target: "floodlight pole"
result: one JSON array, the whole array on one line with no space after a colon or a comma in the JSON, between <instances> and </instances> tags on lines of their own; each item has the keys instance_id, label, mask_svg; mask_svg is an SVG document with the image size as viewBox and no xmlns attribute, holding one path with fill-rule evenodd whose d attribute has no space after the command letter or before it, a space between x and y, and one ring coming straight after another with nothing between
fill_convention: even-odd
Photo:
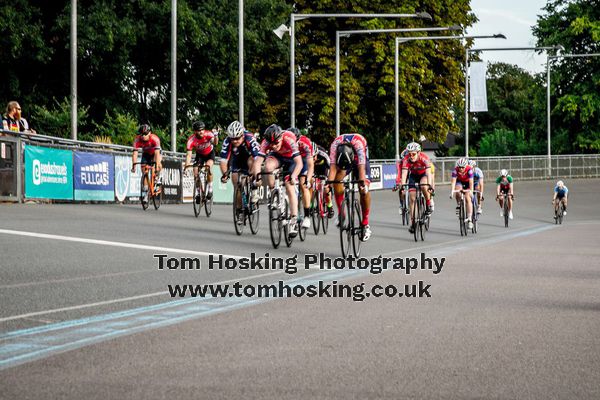
<instances>
[{"instance_id":1,"label":"floodlight pole","mask_svg":"<svg viewBox=\"0 0 600 400\"><path fill-rule=\"evenodd\" d=\"M419 13L405 14L353 14L349 13L341 14L302 14L292 13L290 17L290 126L295 128L295 21L296 21L312 18L413 18L432 19L431 15L425 12L417 12Z\"/></svg>"},{"instance_id":2,"label":"floodlight pole","mask_svg":"<svg viewBox=\"0 0 600 400\"><path fill-rule=\"evenodd\" d=\"M548 169L548 178L551 178L552 174L551 173L551 85L550 62L555 59L562 58L575 58L596 57L600 56L600 53L591 53L587 54L564 54L551 56L547 55L547 97L547 147ZM556 48L564 50L563 46L556 46Z\"/></svg>"},{"instance_id":3,"label":"floodlight pole","mask_svg":"<svg viewBox=\"0 0 600 400\"><path fill-rule=\"evenodd\" d=\"M472 35L450 36L429 36L407 37L397 37L395 41L395 142L396 160L398 161L400 157L399 148L399 84L398 86L399 78L399 44L410 41L429 40L446 40L469 39L501 38L505 38L503 35L497 34L495 35ZM468 65L468 52L466 52L466 57L465 65ZM465 76L468 77L467 73L465 71ZM465 77L467 85L469 83Z\"/></svg>"},{"instance_id":4,"label":"floodlight pole","mask_svg":"<svg viewBox=\"0 0 600 400\"><path fill-rule=\"evenodd\" d=\"M443 27L419 28L380 29L366 30L340 31L336 31L336 84L335 88L336 94L336 113L335 117L336 123L336 136L340 136L340 55L340 37L348 37L357 34L370 34L393 33L420 32L458 30L462 29L458 26L447 26Z\"/></svg>"},{"instance_id":5,"label":"floodlight pole","mask_svg":"<svg viewBox=\"0 0 600 400\"><path fill-rule=\"evenodd\" d=\"M70 66L71 100L71 140L77 140L78 134L77 130L78 128L77 101L77 0L71 0L71 16L70 39Z\"/></svg>"},{"instance_id":6,"label":"floodlight pole","mask_svg":"<svg viewBox=\"0 0 600 400\"><path fill-rule=\"evenodd\" d=\"M242 126L246 126L244 124L244 4L243 0L239 0L238 11L238 74L239 96L239 112L238 119Z\"/></svg>"},{"instance_id":7,"label":"floodlight pole","mask_svg":"<svg viewBox=\"0 0 600 400\"><path fill-rule=\"evenodd\" d=\"M171 0L171 116L170 120L171 130L171 151L176 153L177 149L176 147L177 127L176 117L177 109L177 0Z\"/></svg>"}]
</instances>

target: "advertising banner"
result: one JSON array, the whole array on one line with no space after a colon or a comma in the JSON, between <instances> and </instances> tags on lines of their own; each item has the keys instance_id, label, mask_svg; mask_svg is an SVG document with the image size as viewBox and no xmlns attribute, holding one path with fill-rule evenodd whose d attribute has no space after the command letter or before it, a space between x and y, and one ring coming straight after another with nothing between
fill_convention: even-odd
<instances>
[{"instance_id":1,"label":"advertising banner","mask_svg":"<svg viewBox=\"0 0 600 400\"><path fill-rule=\"evenodd\" d=\"M25 197L30 198L41 198L67 200L73 200L73 158L72 151L28 145L28 143L25 147Z\"/></svg>"},{"instance_id":2,"label":"advertising banner","mask_svg":"<svg viewBox=\"0 0 600 400\"><path fill-rule=\"evenodd\" d=\"M131 173L132 161L131 156L123 155L114 155L115 170L115 197L117 201L123 202L128 198L131 200L139 200L141 193L141 167L138 165L136 166L135 173Z\"/></svg>"},{"instance_id":3,"label":"advertising banner","mask_svg":"<svg viewBox=\"0 0 600 400\"><path fill-rule=\"evenodd\" d=\"M470 69L470 89L469 106L471 112L488 112L486 81L486 62L471 62Z\"/></svg>"},{"instance_id":4,"label":"advertising banner","mask_svg":"<svg viewBox=\"0 0 600 400\"><path fill-rule=\"evenodd\" d=\"M112 155L86 152L73 152L74 174L74 196L75 200L89 200L114 201L114 159Z\"/></svg>"},{"instance_id":5,"label":"advertising banner","mask_svg":"<svg viewBox=\"0 0 600 400\"><path fill-rule=\"evenodd\" d=\"M382 165L378 164L374 165L370 165L370 180L371 182L369 190L379 190L383 188L382 179Z\"/></svg>"},{"instance_id":6,"label":"advertising banner","mask_svg":"<svg viewBox=\"0 0 600 400\"><path fill-rule=\"evenodd\" d=\"M162 181L163 197L164 201L177 202L181 201L182 195L182 165L180 161L176 160L163 159L162 164L163 167L161 173Z\"/></svg>"},{"instance_id":7,"label":"advertising banner","mask_svg":"<svg viewBox=\"0 0 600 400\"><path fill-rule=\"evenodd\" d=\"M183 169L185 162L181 162L183 172L182 179L182 200L184 203L188 203L192 202L193 194L194 183L193 172L193 168Z\"/></svg>"},{"instance_id":8,"label":"advertising banner","mask_svg":"<svg viewBox=\"0 0 600 400\"><path fill-rule=\"evenodd\" d=\"M220 181L221 173L220 169L218 165L214 165L212 169L213 179L213 183L214 203L232 203L233 199L233 194L234 190L231 178L225 185Z\"/></svg>"},{"instance_id":9,"label":"advertising banner","mask_svg":"<svg viewBox=\"0 0 600 400\"><path fill-rule=\"evenodd\" d=\"M395 164L383 164L382 168L383 178L383 187L384 189L388 189L393 188L396 182L397 174L397 168Z\"/></svg>"}]
</instances>

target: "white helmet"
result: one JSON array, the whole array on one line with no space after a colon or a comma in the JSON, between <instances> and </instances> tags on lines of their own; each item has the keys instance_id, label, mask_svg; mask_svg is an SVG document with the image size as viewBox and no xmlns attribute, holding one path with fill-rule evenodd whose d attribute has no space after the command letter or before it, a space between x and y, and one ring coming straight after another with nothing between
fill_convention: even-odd
<instances>
[{"instance_id":1,"label":"white helmet","mask_svg":"<svg viewBox=\"0 0 600 400\"><path fill-rule=\"evenodd\" d=\"M244 133L244 128L240 122L236 120L237 121L234 121L228 126L227 131L228 137L234 139L241 137Z\"/></svg>"},{"instance_id":2,"label":"white helmet","mask_svg":"<svg viewBox=\"0 0 600 400\"><path fill-rule=\"evenodd\" d=\"M456 166L459 167L466 167L468 164L468 159L463 157L464 158L459 158L456 162Z\"/></svg>"},{"instance_id":3,"label":"white helmet","mask_svg":"<svg viewBox=\"0 0 600 400\"><path fill-rule=\"evenodd\" d=\"M406 146L406 150L408 150L408 152L420 152L421 150L421 146L420 144L415 142L411 142Z\"/></svg>"},{"instance_id":4,"label":"white helmet","mask_svg":"<svg viewBox=\"0 0 600 400\"><path fill-rule=\"evenodd\" d=\"M559 181L558 181L556 185L559 187L563 187L564 186L564 182L561 180Z\"/></svg>"},{"instance_id":5,"label":"white helmet","mask_svg":"<svg viewBox=\"0 0 600 400\"><path fill-rule=\"evenodd\" d=\"M508 171L506 169L502 169L500 172L500 175L504 177L507 176L508 176Z\"/></svg>"},{"instance_id":6,"label":"white helmet","mask_svg":"<svg viewBox=\"0 0 600 400\"><path fill-rule=\"evenodd\" d=\"M469 160L469 166L472 166L470 167L475 168L477 164L475 160Z\"/></svg>"}]
</instances>

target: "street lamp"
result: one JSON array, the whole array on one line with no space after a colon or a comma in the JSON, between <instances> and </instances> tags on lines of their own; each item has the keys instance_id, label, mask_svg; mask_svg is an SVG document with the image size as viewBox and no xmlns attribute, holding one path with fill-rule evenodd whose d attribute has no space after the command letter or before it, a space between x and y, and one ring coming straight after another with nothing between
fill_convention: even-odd
<instances>
[{"instance_id":1,"label":"street lamp","mask_svg":"<svg viewBox=\"0 0 600 400\"><path fill-rule=\"evenodd\" d=\"M473 35L451 36L429 36L407 37L397 37L395 41L395 140L396 160L399 160L399 90L398 86L399 76L399 44L410 41L423 40L440 40L473 39L496 38L507 38L501 34L496 34L494 35ZM468 75L465 67L465 74Z\"/></svg>"},{"instance_id":2,"label":"street lamp","mask_svg":"<svg viewBox=\"0 0 600 400\"><path fill-rule=\"evenodd\" d=\"M295 127L295 21L298 21L311 18L419 18L433 20L430 14L426 12L417 12L419 13L403 14L347 14L300 14L292 13L290 19L290 26L289 28L284 25L281 25L273 31L281 40L284 33L289 32L290 36L290 109L291 127Z\"/></svg>"},{"instance_id":3,"label":"street lamp","mask_svg":"<svg viewBox=\"0 0 600 400\"><path fill-rule=\"evenodd\" d=\"M547 55L547 146L548 168L548 178L552 177L551 176L551 107L551 97L550 93L551 89L550 68L550 61L554 59L563 58L573 58L596 57L600 56L600 53L591 53L585 54L557 54L553 56ZM556 46L557 50L564 51L564 47L561 45Z\"/></svg>"},{"instance_id":4,"label":"street lamp","mask_svg":"<svg viewBox=\"0 0 600 400\"><path fill-rule=\"evenodd\" d=\"M410 28L388 29L359 30L347 31L336 31L336 98L335 102L336 106L336 136L340 136L340 58L339 53L340 41L340 37L348 37L355 34L395 33L418 32L445 31L455 31L463 29L459 26L455 25L453 26L422 28Z\"/></svg>"},{"instance_id":5,"label":"street lamp","mask_svg":"<svg viewBox=\"0 0 600 400\"><path fill-rule=\"evenodd\" d=\"M469 126L468 121L469 99L469 92L468 88L469 84L468 77L468 73L469 53L473 52L486 51L512 51L535 50L556 50L565 49L561 46L542 46L540 47L519 47L497 48L488 48L466 49L465 52L465 156L468 157L469 140ZM550 150L548 150L548 155L550 158Z\"/></svg>"}]
</instances>

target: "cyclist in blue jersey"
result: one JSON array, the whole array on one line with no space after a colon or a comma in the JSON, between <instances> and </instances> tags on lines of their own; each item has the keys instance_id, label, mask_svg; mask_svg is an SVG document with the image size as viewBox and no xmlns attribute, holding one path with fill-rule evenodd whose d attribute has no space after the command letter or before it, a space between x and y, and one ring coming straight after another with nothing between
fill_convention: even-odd
<instances>
[{"instance_id":1,"label":"cyclist in blue jersey","mask_svg":"<svg viewBox=\"0 0 600 400\"><path fill-rule=\"evenodd\" d=\"M555 216L561 201L564 205L563 215L567 214L566 208L567 209L568 192L568 188L565 186L563 181L558 181L554 189L554 193L552 202L554 206L555 212ZM554 218L556 219L556 215Z\"/></svg>"},{"instance_id":2,"label":"cyclist in blue jersey","mask_svg":"<svg viewBox=\"0 0 600 400\"><path fill-rule=\"evenodd\" d=\"M483 193L484 191L484 175L481 169L477 167L477 164L475 160L470 160L469 163L474 172L474 190L479 193L476 193L477 197L478 208L476 212L479 214L482 214L482 206L484 199Z\"/></svg>"}]
</instances>

